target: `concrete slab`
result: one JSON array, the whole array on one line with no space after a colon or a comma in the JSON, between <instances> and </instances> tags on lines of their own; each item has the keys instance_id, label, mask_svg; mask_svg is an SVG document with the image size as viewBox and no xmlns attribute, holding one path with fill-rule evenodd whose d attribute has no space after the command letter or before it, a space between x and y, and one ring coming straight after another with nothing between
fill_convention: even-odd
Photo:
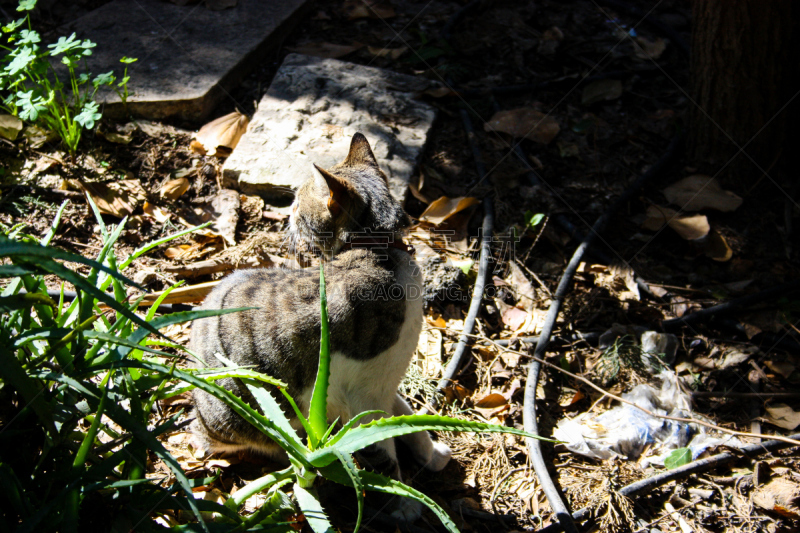
<instances>
[{"instance_id":1,"label":"concrete slab","mask_svg":"<svg viewBox=\"0 0 800 533\"><path fill-rule=\"evenodd\" d=\"M366 136L381 167L388 176L392 193L400 202L405 199L408 183L419 159L436 115L435 107L414 98L417 94L436 85L433 81L337 60L290 54L285 60L260 103L247 132L223 167L223 185L250 194L256 194L270 202L290 200L294 190L312 175L312 162L327 168L342 160L347 154L352 135L359 131Z\"/></svg>"},{"instance_id":2,"label":"concrete slab","mask_svg":"<svg viewBox=\"0 0 800 533\"><path fill-rule=\"evenodd\" d=\"M119 61L123 56L139 58L128 69L130 77L129 89L133 94L129 99L129 111L136 116L152 119L172 117L193 121L204 119L221 100L264 56L271 46L277 45L299 19L308 0L240 0L234 8L211 12L202 2L193 5L179 6L163 0L115 0L58 29L61 35L68 35L74 31L82 39L90 39L98 44L88 62L90 71L96 74L113 70L120 79L124 66ZM100 100L106 104L105 113L111 116L123 113L119 98L114 92L99 94Z\"/></svg>"}]
</instances>

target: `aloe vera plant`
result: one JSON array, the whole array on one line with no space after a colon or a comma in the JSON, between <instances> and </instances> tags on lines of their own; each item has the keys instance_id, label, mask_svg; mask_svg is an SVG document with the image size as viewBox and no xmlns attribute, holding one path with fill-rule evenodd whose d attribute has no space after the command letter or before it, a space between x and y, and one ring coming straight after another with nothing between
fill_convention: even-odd
<instances>
[{"instance_id":1,"label":"aloe vera plant","mask_svg":"<svg viewBox=\"0 0 800 533\"><path fill-rule=\"evenodd\" d=\"M364 492L368 490L411 498L429 507L452 533L458 531L446 512L426 495L394 479L356 467L352 454L382 440L420 431L450 431L499 432L539 438L514 428L462 420L436 415L416 415L381 418L365 424L357 425L362 418L375 412L360 413L336 431L337 421L329 422L327 418L327 391L330 367L329 331L326 302L324 267L320 265L321 323L320 360L307 418L301 411L283 386L278 384L278 391L287 398L307 435L307 443L303 441L293 428L272 394L262 386L268 379L258 379L254 376L240 377L258 403L260 411L252 408L227 390L219 397L286 451L292 465L288 469L266 475L238 490L225 504L231 511L239 510L246 500L257 492L268 490L271 498L279 487L292 483L295 503L316 533L334 531L315 492L314 483L320 477L355 489L358 506L358 515L355 531L359 529L363 514ZM224 376L219 374L220 369L214 369L202 379L199 375L188 376L176 371L175 377L210 392L209 383ZM246 520L243 525L251 526L256 524L262 514L257 512ZM235 370L233 363L216 353L217 358Z\"/></svg>"}]
</instances>

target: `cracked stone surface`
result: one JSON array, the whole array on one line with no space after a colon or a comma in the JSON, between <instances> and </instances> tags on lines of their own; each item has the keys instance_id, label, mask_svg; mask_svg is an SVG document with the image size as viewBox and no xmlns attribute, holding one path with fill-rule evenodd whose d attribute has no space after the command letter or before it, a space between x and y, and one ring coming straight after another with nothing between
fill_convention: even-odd
<instances>
[{"instance_id":1,"label":"cracked stone surface","mask_svg":"<svg viewBox=\"0 0 800 533\"><path fill-rule=\"evenodd\" d=\"M268 91L262 99L246 133L223 168L223 186L258 195L268 201L277 202L291 200L294 190L312 175L312 162L327 168L346 158L352 134L360 132L366 136L381 167L388 176L392 194L400 201L404 200L410 178L421 155L430 129L436 116L435 108L414 98L418 93L437 85L432 81L337 60L290 54L279 69Z\"/></svg>"},{"instance_id":2,"label":"cracked stone surface","mask_svg":"<svg viewBox=\"0 0 800 533\"><path fill-rule=\"evenodd\" d=\"M114 0L59 29L59 35L68 35L74 31L80 39L89 39L98 44L88 59L89 70L95 74L111 71L121 80L124 67L119 60L124 56L138 58L137 62L129 64L129 110L133 115L151 119L174 117L190 121L198 121L206 117L221 100L264 56L269 49L280 42L299 19L308 0L239 0L235 7L219 11L208 10L203 3L181 6L162 0ZM111 116L124 114L120 99L115 92L108 91L99 94L98 101L105 103L105 113Z\"/></svg>"}]
</instances>

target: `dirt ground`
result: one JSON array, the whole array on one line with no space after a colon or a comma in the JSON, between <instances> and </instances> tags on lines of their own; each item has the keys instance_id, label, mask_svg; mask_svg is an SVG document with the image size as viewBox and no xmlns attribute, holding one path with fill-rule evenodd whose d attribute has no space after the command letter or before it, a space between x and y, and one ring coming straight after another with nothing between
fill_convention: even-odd
<instances>
[{"instance_id":1,"label":"dirt ground","mask_svg":"<svg viewBox=\"0 0 800 533\"><path fill-rule=\"evenodd\" d=\"M421 409L440 401L442 414L523 427L523 397L532 345L513 338L538 335L563 270L578 243L558 221L564 217L583 233L636 178L661 158L672 138L689 126L689 61L680 44L640 17L590 1L484 1L455 19L464 2L373 2L366 18L358 0L316 0L290 36L231 93L210 118L236 111L251 115L286 53L314 53L443 81L452 89L419 96L440 110L405 207L418 220L438 197L493 198L495 239L486 292L464 368L440 399L434 388L460 337L478 267L480 203L454 212L439 226L421 223L409 234L431 283L424 333L404 388L412 405ZM798 279L796 206L769 180L754 175L750 185L726 186L725 175L680 155L669 162L666 170L616 213L581 266L563 304L546 360L536 397L540 431L548 437L560 421L589 413L589 421L619 404L586 384L586 380L617 396L644 384L662 386L641 356L638 336L670 319ZM224 158L196 154L189 145L200 124L146 123L145 127L105 121L96 135L86 136L74 161L55 143L33 144L0 142L0 156L7 170L0 200L0 222L9 226L23 221L31 234L44 234L63 198L70 201L53 244L90 257L101 249L99 232L78 183L103 184L132 180L132 188L103 193L111 204L131 209L118 254L217 216L209 207L219 191L217 177ZM650 461L663 451L651 443L636 457L589 458L559 445L543 444L545 461L570 510L590 507L594 512L584 531L800 531L800 447L739 459L721 467L666 483L632 499L616 494L621 487L665 470ZM798 391L800 354L797 298L787 293L721 316L677 328L677 355L670 365L695 417L738 432L789 435L800 423ZM524 438L442 434L455 459L440 475L415 470L408 460L405 479L449 510L462 531L535 530L556 520L530 464ZM191 285L217 280L238 265L297 266L284 245L285 208L241 195L235 225L192 234L154 250L126 274L156 292L182 279ZM195 458L185 432L163 437L193 477L223 472L209 491L229 492L267 467L248 457ZM663 225L677 211L675 182L694 193L691 176L715 176L721 188L704 192L705 207L680 213L682 223ZM687 1L663 0L651 12L688 43L691 19ZM331 494L335 521L345 530L354 523L354 503ZM487 173L479 176L462 119L462 109L470 117ZM229 267L212 274L194 267L215 258ZM414 527L442 531L435 516L427 514ZM164 185L183 178L189 187L175 198ZM462 287L461 297L442 297L441 282ZM162 417L188 406L185 398L163 406ZM364 521L367 529L395 531L379 519ZM188 327L168 331L178 342L187 340ZM445 243L431 231L454 230L454 237ZM47 29L60 21L57 13L39 22ZM508 351L486 340L511 339ZM722 444L705 451L708 455L730 450ZM756 437L738 436L744 444L758 443ZM583 377L583 381L559 372L558 367Z\"/></svg>"}]
</instances>

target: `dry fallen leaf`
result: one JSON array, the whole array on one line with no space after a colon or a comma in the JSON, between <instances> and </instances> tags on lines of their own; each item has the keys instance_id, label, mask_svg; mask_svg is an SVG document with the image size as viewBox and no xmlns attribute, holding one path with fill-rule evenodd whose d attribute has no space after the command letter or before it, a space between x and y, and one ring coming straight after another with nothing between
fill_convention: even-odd
<instances>
[{"instance_id":1,"label":"dry fallen leaf","mask_svg":"<svg viewBox=\"0 0 800 533\"><path fill-rule=\"evenodd\" d=\"M787 379L794 373L796 369L795 365L787 361L775 361L767 360L764 364L772 371L778 374Z\"/></svg>"},{"instance_id":2,"label":"dry fallen leaf","mask_svg":"<svg viewBox=\"0 0 800 533\"><path fill-rule=\"evenodd\" d=\"M582 104L588 106L603 101L615 100L621 96L623 91L622 81L613 79L604 79L592 82L584 87L582 95Z\"/></svg>"},{"instance_id":3,"label":"dry fallen leaf","mask_svg":"<svg viewBox=\"0 0 800 533\"><path fill-rule=\"evenodd\" d=\"M428 329L421 332L418 342L417 349L418 362L424 375L428 377L440 377L443 371L441 357L443 339L441 330L435 329Z\"/></svg>"},{"instance_id":4,"label":"dry fallen leaf","mask_svg":"<svg viewBox=\"0 0 800 533\"><path fill-rule=\"evenodd\" d=\"M701 175L692 175L681 180L664 189L663 192L668 201L686 211L697 211L707 208L728 212L736 210L742 203L743 199L732 192L723 190L717 180L712 177Z\"/></svg>"},{"instance_id":5,"label":"dry fallen leaf","mask_svg":"<svg viewBox=\"0 0 800 533\"><path fill-rule=\"evenodd\" d=\"M147 197L146 192L137 178L106 183L88 183L80 182L80 186L94 201L101 213L112 215L121 218L131 215L137 207L145 201Z\"/></svg>"},{"instance_id":6,"label":"dry fallen leaf","mask_svg":"<svg viewBox=\"0 0 800 533\"><path fill-rule=\"evenodd\" d=\"M197 133L191 144L191 148L202 155L207 153L221 157L227 157L237 145L241 137L245 132L249 123L248 117L237 110L227 115L218 118L204 125Z\"/></svg>"},{"instance_id":7,"label":"dry fallen leaf","mask_svg":"<svg viewBox=\"0 0 800 533\"><path fill-rule=\"evenodd\" d=\"M671 209L652 205L648 207L646 214L647 218L641 226L645 229L652 231L658 231L666 223L673 229L683 238L687 240L694 240L704 237L709 233L710 229L707 218L703 215L698 215L686 217L682 217L676 216L677 212Z\"/></svg>"},{"instance_id":8,"label":"dry fallen leaf","mask_svg":"<svg viewBox=\"0 0 800 533\"><path fill-rule=\"evenodd\" d=\"M758 488L752 495L752 500L754 504L766 510L775 512L785 517L796 520L800 518L800 484L790 479L782 478L778 478L772 480L764 486Z\"/></svg>"},{"instance_id":9,"label":"dry fallen leaf","mask_svg":"<svg viewBox=\"0 0 800 533\"><path fill-rule=\"evenodd\" d=\"M239 210L241 203L238 192L228 189L221 189L212 200L209 208L212 218L212 223L207 230L207 235L221 235L229 245L236 245L235 232L239 217Z\"/></svg>"},{"instance_id":10,"label":"dry fallen leaf","mask_svg":"<svg viewBox=\"0 0 800 533\"><path fill-rule=\"evenodd\" d=\"M800 412L794 410L788 405L781 403L778 403L765 407L767 414L766 419L769 423L788 430L793 430L799 426L800 426Z\"/></svg>"},{"instance_id":11,"label":"dry fallen leaf","mask_svg":"<svg viewBox=\"0 0 800 533\"><path fill-rule=\"evenodd\" d=\"M508 327L511 332L517 332L526 322L529 315L525 310L507 304L496 297L495 304L500 311L502 322Z\"/></svg>"},{"instance_id":12,"label":"dry fallen leaf","mask_svg":"<svg viewBox=\"0 0 800 533\"><path fill-rule=\"evenodd\" d=\"M396 14L392 4L385 0L346 0L343 5L343 9L348 20L352 20L362 18L370 18L385 19L394 17Z\"/></svg>"},{"instance_id":13,"label":"dry fallen leaf","mask_svg":"<svg viewBox=\"0 0 800 533\"><path fill-rule=\"evenodd\" d=\"M13 115L2 114L4 115L0 115L0 137L12 141L16 140L23 127L22 121Z\"/></svg>"},{"instance_id":14,"label":"dry fallen leaf","mask_svg":"<svg viewBox=\"0 0 800 533\"><path fill-rule=\"evenodd\" d=\"M330 58L334 59L343 57L363 47L363 44L355 42L350 45L343 45L326 42L318 42L314 43L306 43L296 47L289 48L290 51L306 55L323 58Z\"/></svg>"},{"instance_id":15,"label":"dry fallen leaf","mask_svg":"<svg viewBox=\"0 0 800 533\"><path fill-rule=\"evenodd\" d=\"M705 242L704 243L704 251L705 255L715 261L724 262L728 261L732 258L733 252L725 238L714 229L711 229Z\"/></svg>"},{"instance_id":16,"label":"dry fallen leaf","mask_svg":"<svg viewBox=\"0 0 800 533\"><path fill-rule=\"evenodd\" d=\"M172 246L168 248L164 251L164 256L169 259L173 260L182 258L191 248L191 246L187 244L182 244L180 245Z\"/></svg>"},{"instance_id":17,"label":"dry fallen leaf","mask_svg":"<svg viewBox=\"0 0 800 533\"><path fill-rule=\"evenodd\" d=\"M513 260L508 263L509 273L505 281L512 287L517 299L517 305L527 311L532 310L535 305L535 290L531 283L523 271Z\"/></svg>"},{"instance_id":18,"label":"dry fallen leaf","mask_svg":"<svg viewBox=\"0 0 800 533\"><path fill-rule=\"evenodd\" d=\"M180 197L182 195L189 189L190 183L188 179L184 177L181 177L176 179L170 180L163 184L159 192L161 198L173 201Z\"/></svg>"},{"instance_id":19,"label":"dry fallen leaf","mask_svg":"<svg viewBox=\"0 0 800 533\"><path fill-rule=\"evenodd\" d=\"M657 59L664 53L666 46L666 41L660 37L653 41L641 36L636 36L635 41L641 46L635 47L635 56L641 59Z\"/></svg>"},{"instance_id":20,"label":"dry fallen leaf","mask_svg":"<svg viewBox=\"0 0 800 533\"><path fill-rule=\"evenodd\" d=\"M498 407L505 405L509 401L502 394L496 393L492 393L479 400L475 405L475 407L483 409L490 409Z\"/></svg>"},{"instance_id":21,"label":"dry fallen leaf","mask_svg":"<svg viewBox=\"0 0 800 533\"><path fill-rule=\"evenodd\" d=\"M479 199L472 197L459 197L451 198L442 196L430 204L425 210L420 217L420 221L435 225L439 225L452 216L470 207L479 203Z\"/></svg>"},{"instance_id":22,"label":"dry fallen leaf","mask_svg":"<svg viewBox=\"0 0 800 533\"><path fill-rule=\"evenodd\" d=\"M409 48L404 46L396 48L376 47L369 46L368 49L369 53L377 57L388 57L392 59L397 59L407 51Z\"/></svg>"},{"instance_id":23,"label":"dry fallen leaf","mask_svg":"<svg viewBox=\"0 0 800 533\"><path fill-rule=\"evenodd\" d=\"M518 138L526 138L541 144L549 144L561 130L557 121L552 117L534 109L528 108L518 108L497 112L484 126L485 131L495 131L509 134Z\"/></svg>"},{"instance_id":24,"label":"dry fallen leaf","mask_svg":"<svg viewBox=\"0 0 800 533\"><path fill-rule=\"evenodd\" d=\"M143 207L143 212L147 215L152 216L158 223L162 224L170 219L170 215L166 213L158 206L152 204L148 202L144 202Z\"/></svg>"}]
</instances>

